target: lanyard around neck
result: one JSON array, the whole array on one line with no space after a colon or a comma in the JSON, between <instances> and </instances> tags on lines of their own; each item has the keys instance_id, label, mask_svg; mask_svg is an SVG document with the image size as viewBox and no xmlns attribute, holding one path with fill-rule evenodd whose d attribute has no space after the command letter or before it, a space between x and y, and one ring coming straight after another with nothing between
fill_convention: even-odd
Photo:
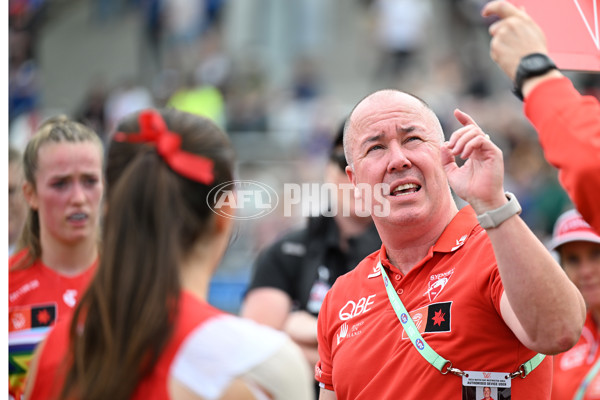
<instances>
[{"instance_id":1,"label":"lanyard around neck","mask_svg":"<svg viewBox=\"0 0 600 400\"><path fill-rule=\"evenodd\" d=\"M400 299L389 279L380 260L378 264L387 294L390 302L398 318L416 350L420 353L422 357L443 374L450 372L456 375L461 376L465 374L462 370L452 367L452 362L444 358L431 348L423 338L409 313ZM523 378L536 368L546 356L542 354L536 354L533 358L522 364L517 371L510 374L511 379L519 376Z\"/></svg>"}]
</instances>

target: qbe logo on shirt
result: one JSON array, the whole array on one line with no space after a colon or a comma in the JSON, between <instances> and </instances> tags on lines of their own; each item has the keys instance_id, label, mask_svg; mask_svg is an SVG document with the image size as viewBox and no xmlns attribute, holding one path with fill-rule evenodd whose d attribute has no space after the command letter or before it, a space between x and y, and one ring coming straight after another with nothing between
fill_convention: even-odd
<instances>
[{"instance_id":1,"label":"qbe logo on shirt","mask_svg":"<svg viewBox=\"0 0 600 400\"><path fill-rule=\"evenodd\" d=\"M370 310L372 305L374 304L374 300L375 294L366 297L362 297L356 302L349 300L339 312L339 316L340 320L344 321L353 318Z\"/></svg>"}]
</instances>

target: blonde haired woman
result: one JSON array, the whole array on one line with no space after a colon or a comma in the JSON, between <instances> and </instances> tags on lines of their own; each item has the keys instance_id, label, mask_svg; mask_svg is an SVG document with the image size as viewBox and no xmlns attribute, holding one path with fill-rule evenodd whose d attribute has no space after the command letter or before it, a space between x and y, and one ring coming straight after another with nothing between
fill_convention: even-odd
<instances>
[{"instance_id":1,"label":"blonde haired woman","mask_svg":"<svg viewBox=\"0 0 600 400\"><path fill-rule=\"evenodd\" d=\"M18 400L22 393L28 364L34 349L45 336L50 328L70 313L87 287L94 273L98 257L98 225L103 189L103 147L96 133L86 127L63 116L59 116L45 122L27 144L23 157L23 168L25 176L24 196L29 206L26 222L19 241L17 251L9 260L9 393Z\"/></svg>"}]
</instances>

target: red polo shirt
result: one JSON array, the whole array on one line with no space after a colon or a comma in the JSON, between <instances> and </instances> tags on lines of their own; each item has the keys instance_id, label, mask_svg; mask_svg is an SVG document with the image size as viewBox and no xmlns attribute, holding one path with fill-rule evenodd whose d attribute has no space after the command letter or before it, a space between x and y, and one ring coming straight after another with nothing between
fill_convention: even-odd
<instances>
[{"instance_id":1,"label":"red polo shirt","mask_svg":"<svg viewBox=\"0 0 600 400\"><path fill-rule=\"evenodd\" d=\"M554 357L554 373L552 385L552 400L572 399L581 383L588 372L593 366L600 356L598 328L592 317L591 313L588 313L582 334L577 344L568 351L560 354ZM584 400L600 399L600 373L589 384Z\"/></svg>"},{"instance_id":2,"label":"red polo shirt","mask_svg":"<svg viewBox=\"0 0 600 400\"><path fill-rule=\"evenodd\" d=\"M315 377L327 389L335 391L337 399L388 399L395 398L412 399L427 398L462 399L462 379L452 374L443 375L421 356L408 339L388 299L377 264L381 253L382 262L393 285L427 343L439 354L452 362L454 367L465 370L501 372L512 372L536 354L523 346L504 322L500 314L500 300L503 289L491 243L485 231L478 225L473 209L468 205L458 213L423 260L404 275L387 260L385 247L364 259L354 270L339 278L327 295L319 314L318 335L320 360L315 369ZM512 398L550 398L551 364L550 360L546 360L525 379L512 379Z\"/></svg>"}]
</instances>

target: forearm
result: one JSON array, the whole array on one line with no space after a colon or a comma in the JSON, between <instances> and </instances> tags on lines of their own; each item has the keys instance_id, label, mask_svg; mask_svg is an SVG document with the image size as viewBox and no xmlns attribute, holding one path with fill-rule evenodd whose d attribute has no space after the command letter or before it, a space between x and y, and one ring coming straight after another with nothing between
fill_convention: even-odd
<instances>
[{"instance_id":1,"label":"forearm","mask_svg":"<svg viewBox=\"0 0 600 400\"><path fill-rule=\"evenodd\" d=\"M300 348L312 371L319 360L317 332L317 318L305 311L296 311L289 314L283 329Z\"/></svg>"},{"instance_id":2,"label":"forearm","mask_svg":"<svg viewBox=\"0 0 600 400\"><path fill-rule=\"evenodd\" d=\"M492 243L504 289L510 308L506 313L513 313L518 321L517 326L510 322L510 315L502 315L522 342L531 349L545 354L553 354L570 348L578 340L585 318L585 304L579 292L571 282L549 252L519 216L513 216L496 228L486 230Z\"/></svg>"},{"instance_id":3,"label":"forearm","mask_svg":"<svg viewBox=\"0 0 600 400\"><path fill-rule=\"evenodd\" d=\"M295 311L290 313L285 322L283 330L296 342L299 344L317 347L318 342L317 337L317 318L305 311Z\"/></svg>"},{"instance_id":4,"label":"forearm","mask_svg":"<svg viewBox=\"0 0 600 400\"><path fill-rule=\"evenodd\" d=\"M251 319L259 323L270 326L276 329L283 330L287 318L292 306L292 302L289 296L284 292L275 288L264 287L251 290L246 297L241 307L240 314L241 317Z\"/></svg>"}]
</instances>

